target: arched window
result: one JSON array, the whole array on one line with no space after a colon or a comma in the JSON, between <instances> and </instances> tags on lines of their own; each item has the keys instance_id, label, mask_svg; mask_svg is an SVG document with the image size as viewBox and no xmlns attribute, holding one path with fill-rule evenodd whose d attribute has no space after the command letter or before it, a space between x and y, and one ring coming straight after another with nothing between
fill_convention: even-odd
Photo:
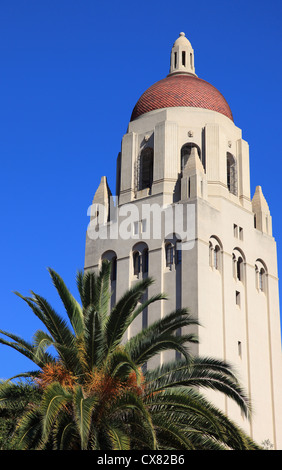
<instances>
[{"instance_id":1,"label":"arched window","mask_svg":"<svg viewBox=\"0 0 282 470\"><path fill-rule=\"evenodd\" d=\"M166 267L172 268L171 267L173 263L173 245L171 243L167 243L165 246L165 253Z\"/></svg>"},{"instance_id":2,"label":"arched window","mask_svg":"<svg viewBox=\"0 0 282 470\"><path fill-rule=\"evenodd\" d=\"M193 143L187 143L183 145L181 149L181 171L183 171L188 160L191 154L192 148L196 148L198 153L199 158L201 159L201 152L200 148L197 144Z\"/></svg>"},{"instance_id":3,"label":"arched window","mask_svg":"<svg viewBox=\"0 0 282 470\"><path fill-rule=\"evenodd\" d=\"M209 241L209 266L219 271L221 270L221 263L222 245L218 238L216 236L212 236Z\"/></svg>"},{"instance_id":4,"label":"arched window","mask_svg":"<svg viewBox=\"0 0 282 470\"><path fill-rule=\"evenodd\" d=\"M227 152L226 160L227 176L227 185L229 192L235 195L237 195L237 174L236 161L234 157L231 153Z\"/></svg>"},{"instance_id":5,"label":"arched window","mask_svg":"<svg viewBox=\"0 0 282 470\"><path fill-rule=\"evenodd\" d=\"M242 257L239 257L237 261L237 278L238 280L242 280L243 276L243 261Z\"/></svg>"},{"instance_id":6,"label":"arched window","mask_svg":"<svg viewBox=\"0 0 282 470\"><path fill-rule=\"evenodd\" d=\"M153 149L149 147L146 147L146 148L142 150L140 158L140 190L144 189L153 187L152 186L153 180Z\"/></svg>"},{"instance_id":7,"label":"arched window","mask_svg":"<svg viewBox=\"0 0 282 470\"><path fill-rule=\"evenodd\" d=\"M213 267L213 245L211 241L209 243L209 263L210 267Z\"/></svg>"},{"instance_id":8,"label":"arched window","mask_svg":"<svg viewBox=\"0 0 282 470\"><path fill-rule=\"evenodd\" d=\"M111 261L112 265L111 274L111 279L112 281L116 281L117 275L117 258L118 257L114 256Z\"/></svg>"},{"instance_id":9,"label":"arched window","mask_svg":"<svg viewBox=\"0 0 282 470\"><path fill-rule=\"evenodd\" d=\"M258 259L256 262L255 266L256 286L256 287L258 291L266 293L267 291L267 270L265 265L263 261Z\"/></svg>"},{"instance_id":10,"label":"arched window","mask_svg":"<svg viewBox=\"0 0 282 470\"><path fill-rule=\"evenodd\" d=\"M133 254L133 272L135 276L139 276L140 270L140 253L137 251L136 250Z\"/></svg>"},{"instance_id":11,"label":"arched window","mask_svg":"<svg viewBox=\"0 0 282 470\"><path fill-rule=\"evenodd\" d=\"M103 254L101 258L103 260L108 260L110 263L111 261L111 281L116 281L117 277L117 256L115 252L111 250L108 251L104 253Z\"/></svg>"},{"instance_id":12,"label":"arched window","mask_svg":"<svg viewBox=\"0 0 282 470\"><path fill-rule=\"evenodd\" d=\"M232 256L232 260L233 274L234 279L236 279L237 275L237 261L236 256L233 252Z\"/></svg>"},{"instance_id":13,"label":"arched window","mask_svg":"<svg viewBox=\"0 0 282 470\"><path fill-rule=\"evenodd\" d=\"M238 281L244 282L244 270L245 258L242 252L237 248L235 248L232 254L233 270L233 276L235 280L240 280Z\"/></svg>"},{"instance_id":14,"label":"arched window","mask_svg":"<svg viewBox=\"0 0 282 470\"><path fill-rule=\"evenodd\" d=\"M259 272L259 289L260 291L264 291L265 290L264 287L265 272L263 268L261 268Z\"/></svg>"},{"instance_id":15,"label":"arched window","mask_svg":"<svg viewBox=\"0 0 282 470\"><path fill-rule=\"evenodd\" d=\"M214 249L214 268L218 270L219 270L220 266L220 249L219 245L216 245Z\"/></svg>"},{"instance_id":16,"label":"arched window","mask_svg":"<svg viewBox=\"0 0 282 470\"><path fill-rule=\"evenodd\" d=\"M149 270L149 250L147 244L144 242L137 242L132 249L133 275L139 277L137 278L144 277L145 277Z\"/></svg>"},{"instance_id":17,"label":"arched window","mask_svg":"<svg viewBox=\"0 0 282 470\"><path fill-rule=\"evenodd\" d=\"M142 268L143 274L149 273L148 272L148 267L149 263L148 254L148 248L146 248L143 250L142 257Z\"/></svg>"}]
</instances>

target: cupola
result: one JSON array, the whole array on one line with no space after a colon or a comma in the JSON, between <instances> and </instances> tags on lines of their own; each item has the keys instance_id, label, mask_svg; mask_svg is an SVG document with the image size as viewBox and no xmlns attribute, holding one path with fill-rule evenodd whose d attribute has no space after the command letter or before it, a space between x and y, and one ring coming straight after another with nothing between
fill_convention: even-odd
<instances>
[{"instance_id":1,"label":"cupola","mask_svg":"<svg viewBox=\"0 0 282 470\"><path fill-rule=\"evenodd\" d=\"M171 51L170 74L174 74L181 73L190 74L196 76L195 72L194 61L194 52L190 42L185 36L185 33L181 32L178 39L175 41Z\"/></svg>"}]
</instances>

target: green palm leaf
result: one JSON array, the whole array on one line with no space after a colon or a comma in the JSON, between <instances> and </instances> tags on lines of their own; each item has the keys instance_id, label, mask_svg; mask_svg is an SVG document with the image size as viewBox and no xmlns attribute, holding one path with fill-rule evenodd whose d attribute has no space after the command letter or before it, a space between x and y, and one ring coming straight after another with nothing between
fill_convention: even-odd
<instances>
[{"instance_id":1,"label":"green palm leaf","mask_svg":"<svg viewBox=\"0 0 282 470\"><path fill-rule=\"evenodd\" d=\"M108 352L111 352L121 341L126 330L129 326L133 320L133 312L145 291L153 282L153 281L150 277L138 282L130 289L124 294L111 311L106 323L107 342Z\"/></svg>"},{"instance_id":2,"label":"green palm leaf","mask_svg":"<svg viewBox=\"0 0 282 470\"><path fill-rule=\"evenodd\" d=\"M75 389L73 403L74 401L74 410L76 422L80 437L81 443L81 450L86 450L87 448L89 435L91 424L92 414L97 403L98 399L96 396L84 397L82 388L80 386Z\"/></svg>"},{"instance_id":3,"label":"green palm leaf","mask_svg":"<svg viewBox=\"0 0 282 470\"><path fill-rule=\"evenodd\" d=\"M54 382L45 389L43 396L41 406L42 415L44 416L43 421L43 437L45 440L47 439L58 414L67 404L71 402L72 398L72 394L65 389L62 385L57 382Z\"/></svg>"},{"instance_id":4,"label":"green palm leaf","mask_svg":"<svg viewBox=\"0 0 282 470\"><path fill-rule=\"evenodd\" d=\"M81 307L74 297L72 295L66 286L62 278L55 271L50 268L48 268L51 277L54 285L64 305L65 309L75 333L78 336L82 334L84 329L83 319L83 315Z\"/></svg>"},{"instance_id":5,"label":"green palm leaf","mask_svg":"<svg viewBox=\"0 0 282 470\"><path fill-rule=\"evenodd\" d=\"M130 437L120 429L116 427L108 427L107 432L107 433L112 444L112 450L130 450Z\"/></svg>"}]
</instances>

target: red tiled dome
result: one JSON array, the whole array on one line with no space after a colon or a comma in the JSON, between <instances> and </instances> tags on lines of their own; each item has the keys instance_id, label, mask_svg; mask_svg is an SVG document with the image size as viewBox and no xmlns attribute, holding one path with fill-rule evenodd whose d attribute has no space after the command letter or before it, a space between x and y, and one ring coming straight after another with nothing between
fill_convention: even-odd
<instances>
[{"instance_id":1,"label":"red tiled dome","mask_svg":"<svg viewBox=\"0 0 282 470\"><path fill-rule=\"evenodd\" d=\"M233 121L232 113L228 104L222 94L213 86L207 82L197 77L190 75L178 74L173 74L155 83L145 91L136 104L131 115L131 121L148 112L159 109L173 107L191 107L202 108L216 111L228 117Z\"/></svg>"}]
</instances>

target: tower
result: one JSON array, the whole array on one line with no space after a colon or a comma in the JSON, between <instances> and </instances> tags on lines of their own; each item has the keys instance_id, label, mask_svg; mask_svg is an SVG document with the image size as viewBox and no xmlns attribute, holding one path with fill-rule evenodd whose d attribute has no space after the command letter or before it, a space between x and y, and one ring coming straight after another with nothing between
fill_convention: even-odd
<instances>
[{"instance_id":1,"label":"tower","mask_svg":"<svg viewBox=\"0 0 282 470\"><path fill-rule=\"evenodd\" d=\"M271 215L260 185L251 199L249 171L249 149L240 129L236 126L228 103L216 88L195 74L194 50L183 32L172 46L169 74L146 90L136 103L117 160L116 199L112 197L106 178L102 178L91 207L91 218L86 237L85 269L99 269L103 258L112 259L112 301L118 298L137 280L148 275L156 279L148 295L165 292L169 300L150 306L131 328L130 336L159 317L181 306L188 307L201 324L197 332L200 342L194 349L195 354L223 359L233 364L244 387L251 399L254 411L250 423L242 417L236 405L219 394L208 393L208 397L250 434L259 443L268 440L278 449L282 449L282 367L276 245L272 234ZM171 357L162 353L158 359L161 364Z\"/></svg>"}]
</instances>

